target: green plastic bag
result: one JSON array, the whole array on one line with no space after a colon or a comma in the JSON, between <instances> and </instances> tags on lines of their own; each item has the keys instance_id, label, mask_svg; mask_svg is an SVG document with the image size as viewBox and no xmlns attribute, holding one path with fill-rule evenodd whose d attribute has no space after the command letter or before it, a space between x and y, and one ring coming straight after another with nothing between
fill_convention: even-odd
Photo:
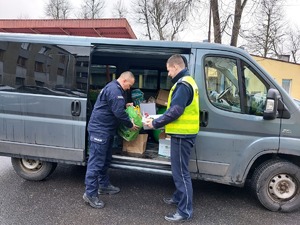
<instances>
[{"instance_id":1,"label":"green plastic bag","mask_svg":"<svg viewBox=\"0 0 300 225\"><path fill-rule=\"evenodd\" d=\"M136 110L135 110L133 106L129 106L125 111L129 116L130 119L134 119L133 120L135 124L141 128L138 130L134 131L122 124L120 125L118 129L118 133L123 139L127 141L131 141L136 139L138 135L140 130L142 127L143 126L142 121L141 114L140 116Z\"/></svg>"}]
</instances>

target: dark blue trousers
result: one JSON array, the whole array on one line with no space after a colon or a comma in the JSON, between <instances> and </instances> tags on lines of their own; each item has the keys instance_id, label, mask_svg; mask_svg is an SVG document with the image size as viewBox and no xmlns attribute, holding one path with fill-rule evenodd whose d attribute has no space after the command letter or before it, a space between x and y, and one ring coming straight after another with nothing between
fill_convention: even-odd
<instances>
[{"instance_id":1,"label":"dark blue trousers","mask_svg":"<svg viewBox=\"0 0 300 225\"><path fill-rule=\"evenodd\" d=\"M91 135L89 145L89 156L86 174L85 179L86 190L85 191L87 195L91 197L98 195L98 190L99 186L105 187L109 184L109 180L108 169L110 165L112 157L112 152L113 136L107 137L105 138Z\"/></svg>"},{"instance_id":2,"label":"dark blue trousers","mask_svg":"<svg viewBox=\"0 0 300 225\"><path fill-rule=\"evenodd\" d=\"M176 190L173 195L173 200L178 203L177 206L177 210L180 215L188 218L192 217L193 211L192 201L193 197L193 191L191 178L189 170L189 166L190 154L195 142L195 138L178 138L171 136L171 166L173 179L175 184Z\"/></svg>"}]
</instances>

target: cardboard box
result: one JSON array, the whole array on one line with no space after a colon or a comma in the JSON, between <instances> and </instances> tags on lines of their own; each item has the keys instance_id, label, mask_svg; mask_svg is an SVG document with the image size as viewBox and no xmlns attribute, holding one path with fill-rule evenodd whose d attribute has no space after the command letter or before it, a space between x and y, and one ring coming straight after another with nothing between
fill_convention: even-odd
<instances>
[{"instance_id":1,"label":"cardboard box","mask_svg":"<svg viewBox=\"0 0 300 225\"><path fill-rule=\"evenodd\" d=\"M168 157L170 157L171 145L171 139L169 138L165 138L167 139L159 139L159 150L158 154L161 156Z\"/></svg>"},{"instance_id":2,"label":"cardboard box","mask_svg":"<svg viewBox=\"0 0 300 225\"><path fill-rule=\"evenodd\" d=\"M125 151L129 153L143 154L145 152L147 143L148 135L149 134L139 134L137 138L135 140L131 141L129 141L123 140L123 151Z\"/></svg>"},{"instance_id":3,"label":"cardboard box","mask_svg":"<svg viewBox=\"0 0 300 225\"><path fill-rule=\"evenodd\" d=\"M156 104L164 106L167 106L168 101L169 91L165 91L167 90L160 89L157 96L156 100Z\"/></svg>"},{"instance_id":4,"label":"cardboard box","mask_svg":"<svg viewBox=\"0 0 300 225\"><path fill-rule=\"evenodd\" d=\"M166 131L162 131L159 135L159 139L169 139L172 137L164 132Z\"/></svg>"}]
</instances>

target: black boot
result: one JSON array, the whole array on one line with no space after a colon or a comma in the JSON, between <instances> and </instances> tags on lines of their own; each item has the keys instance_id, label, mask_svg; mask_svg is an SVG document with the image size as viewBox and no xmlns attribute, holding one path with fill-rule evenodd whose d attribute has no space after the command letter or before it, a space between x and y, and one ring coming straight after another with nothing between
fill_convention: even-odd
<instances>
[{"instance_id":1,"label":"black boot","mask_svg":"<svg viewBox=\"0 0 300 225\"><path fill-rule=\"evenodd\" d=\"M95 208L99 208L99 209L104 207L105 203L104 205L104 202L99 199L98 196L90 197L84 193L83 197L84 201L92 207Z\"/></svg>"}]
</instances>

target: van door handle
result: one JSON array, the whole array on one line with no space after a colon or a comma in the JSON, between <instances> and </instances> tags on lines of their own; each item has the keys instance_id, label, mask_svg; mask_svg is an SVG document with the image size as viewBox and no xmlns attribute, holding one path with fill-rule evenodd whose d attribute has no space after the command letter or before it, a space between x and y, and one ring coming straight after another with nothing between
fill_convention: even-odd
<instances>
[{"instance_id":1,"label":"van door handle","mask_svg":"<svg viewBox=\"0 0 300 225\"><path fill-rule=\"evenodd\" d=\"M78 100L74 100L73 102L72 100L71 107L71 112L72 116L80 116L81 110L81 102Z\"/></svg>"},{"instance_id":2,"label":"van door handle","mask_svg":"<svg viewBox=\"0 0 300 225\"><path fill-rule=\"evenodd\" d=\"M200 111L200 127L206 127L208 124L209 116L208 111L204 110L202 111Z\"/></svg>"}]
</instances>

